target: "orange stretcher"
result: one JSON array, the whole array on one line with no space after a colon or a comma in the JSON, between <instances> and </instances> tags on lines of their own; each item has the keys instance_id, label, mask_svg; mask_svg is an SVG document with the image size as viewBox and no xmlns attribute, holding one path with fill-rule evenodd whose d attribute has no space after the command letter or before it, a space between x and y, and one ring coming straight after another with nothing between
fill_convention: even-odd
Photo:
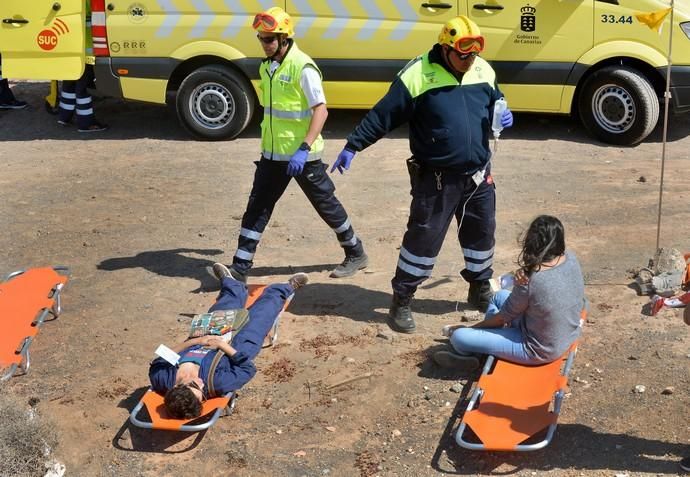
<instances>
[{"instance_id":1,"label":"orange stretcher","mask_svg":"<svg viewBox=\"0 0 690 477\"><path fill-rule=\"evenodd\" d=\"M461 447L472 450L513 451L531 451L544 448L550 443L556 430L558 417L567 387L567 378L577 352L577 340L561 358L551 363L537 366L528 366L508 362L489 356L482 371L482 375L476 385L455 436L457 442ZM469 429L473 432L476 439L469 440ZM583 310L581 324L587 316Z\"/></svg>"},{"instance_id":2,"label":"orange stretcher","mask_svg":"<svg viewBox=\"0 0 690 477\"><path fill-rule=\"evenodd\" d=\"M50 313L55 320L61 312L61 291L68 280L69 270L65 267L47 267L16 271L9 274L0 285L0 369L8 369L0 378L0 381L9 380L19 369L23 375L29 370L30 364L29 348L34 338Z\"/></svg>"},{"instance_id":3,"label":"orange stretcher","mask_svg":"<svg viewBox=\"0 0 690 477\"><path fill-rule=\"evenodd\" d=\"M230 392L223 396L208 399L202 405L202 411L200 417L188 420L171 418L167 414L164 404L164 397L149 388L130 414L130 422L138 427L150 429L197 432L210 428L222 416L231 415L235 407L237 396L237 391ZM279 320L282 312L286 310L294 294L287 299L283 308L278 315L268 336L268 344L263 347L271 346L277 341ZM265 289L267 285L250 285L248 298L245 306L249 308ZM145 420L138 417L143 407L147 411L149 420Z\"/></svg>"}]
</instances>

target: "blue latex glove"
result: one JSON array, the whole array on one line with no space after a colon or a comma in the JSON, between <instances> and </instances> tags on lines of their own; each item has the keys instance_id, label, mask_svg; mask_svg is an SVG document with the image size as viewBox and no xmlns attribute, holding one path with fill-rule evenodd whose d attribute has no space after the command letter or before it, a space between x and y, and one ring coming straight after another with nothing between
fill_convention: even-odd
<instances>
[{"instance_id":1,"label":"blue latex glove","mask_svg":"<svg viewBox=\"0 0 690 477\"><path fill-rule=\"evenodd\" d=\"M293 155L290 160L287 167L287 175L293 177L301 174L303 170L306 161L308 157L309 151L298 149Z\"/></svg>"},{"instance_id":2,"label":"blue latex glove","mask_svg":"<svg viewBox=\"0 0 690 477\"><path fill-rule=\"evenodd\" d=\"M356 152L346 147L339 154L335 162L330 171L332 174L336 168L342 174L344 170L349 170L350 165L356 153Z\"/></svg>"},{"instance_id":3,"label":"blue latex glove","mask_svg":"<svg viewBox=\"0 0 690 477\"><path fill-rule=\"evenodd\" d=\"M513 124L513 116L512 112L508 109L506 109L503 113L501 117L501 124L503 128L508 128L512 126Z\"/></svg>"}]
</instances>

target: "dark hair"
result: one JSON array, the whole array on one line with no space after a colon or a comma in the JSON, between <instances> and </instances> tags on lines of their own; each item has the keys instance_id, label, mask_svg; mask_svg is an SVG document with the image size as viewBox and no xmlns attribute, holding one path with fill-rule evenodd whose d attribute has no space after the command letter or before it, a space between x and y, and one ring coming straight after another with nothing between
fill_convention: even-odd
<instances>
[{"instance_id":1,"label":"dark hair","mask_svg":"<svg viewBox=\"0 0 690 477\"><path fill-rule=\"evenodd\" d=\"M178 419L192 419L200 416L202 407L201 403L197 397L188 386L181 384L175 386L167 392L164 398L164 404L167 411L171 417Z\"/></svg>"},{"instance_id":2,"label":"dark hair","mask_svg":"<svg viewBox=\"0 0 690 477\"><path fill-rule=\"evenodd\" d=\"M542 263L550 261L565 253L565 247L564 228L559 219L553 216L545 215L540 215L534 219L527 230L524 234L521 240L522 249L518 257L518 264L528 276L535 272L539 271Z\"/></svg>"}]
</instances>

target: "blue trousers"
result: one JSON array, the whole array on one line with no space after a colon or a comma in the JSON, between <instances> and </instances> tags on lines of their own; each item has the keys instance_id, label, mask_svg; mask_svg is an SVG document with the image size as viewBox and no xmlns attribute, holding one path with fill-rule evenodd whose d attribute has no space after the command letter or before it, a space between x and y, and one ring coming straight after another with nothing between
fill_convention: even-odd
<instances>
[{"instance_id":1,"label":"blue trousers","mask_svg":"<svg viewBox=\"0 0 690 477\"><path fill-rule=\"evenodd\" d=\"M467 282L487 280L493 275L494 232L496 227L495 214L495 187L488 170L484 181L477 185L471 176L450 170L436 170L423 166L418 175L411 176L411 202L407 230L404 235L392 287L395 293L404 297L412 296L419 285L430 277L451 222L454 216L458 225L458 238L464 257L465 267L460 273Z\"/></svg>"},{"instance_id":2,"label":"blue trousers","mask_svg":"<svg viewBox=\"0 0 690 477\"><path fill-rule=\"evenodd\" d=\"M450 338L451 345L458 354L490 354L504 360L527 365L542 363L531 357L527 352L524 345L525 340L520 327L521 317L511 321L509 327L501 328L460 328L455 330ZM492 317L500 310L510 295L510 291L501 290L494 294L486 313L485 319Z\"/></svg>"},{"instance_id":3,"label":"blue trousers","mask_svg":"<svg viewBox=\"0 0 690 477\"><path fill-rule=\"evenodd\" d=\"M86 65L85 71L78 80L64 80L62 83L62 89L59 104L59 120L69 124L73 116L76 112L77 122L78 129L88 129L95 121L92 98L87 89L94 78L94 70L92 65Z\"/></svg>"},{"instance_id":4,"label":"blue trousers","mask_svg":"<svg viewBox=\"0 0 690 477\"><path fill-rule=\"evenodd\" d=\"M270 330L283 307L287 298L294 293L294 289L287 283L268 285L249 309L249 319L247 323L232 340L232 346L239 352L243 352L248 355L248 359L252 360L259 354L265 337ZM248 296L248 291L245 284L230 278L223 278L220 292L215 303L208 311L239 309L244 307Z\"/></svg>"}]
</instances>

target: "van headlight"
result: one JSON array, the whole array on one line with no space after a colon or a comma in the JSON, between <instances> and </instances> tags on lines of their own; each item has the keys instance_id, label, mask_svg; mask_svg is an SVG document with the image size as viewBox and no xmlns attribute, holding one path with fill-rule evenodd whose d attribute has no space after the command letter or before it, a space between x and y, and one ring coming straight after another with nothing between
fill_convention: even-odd
<instances>
[{"instance_id":1,"label":"van headlight","mask_svg":"<svg viewBox=\"0 0 690 477\"><path fill-rule=\"evenodd\" d=\"M680 26L683 31L688 38L690 39L690 22L683 22L685 23L680 23Z\"/></svg>"}]
</instances>

